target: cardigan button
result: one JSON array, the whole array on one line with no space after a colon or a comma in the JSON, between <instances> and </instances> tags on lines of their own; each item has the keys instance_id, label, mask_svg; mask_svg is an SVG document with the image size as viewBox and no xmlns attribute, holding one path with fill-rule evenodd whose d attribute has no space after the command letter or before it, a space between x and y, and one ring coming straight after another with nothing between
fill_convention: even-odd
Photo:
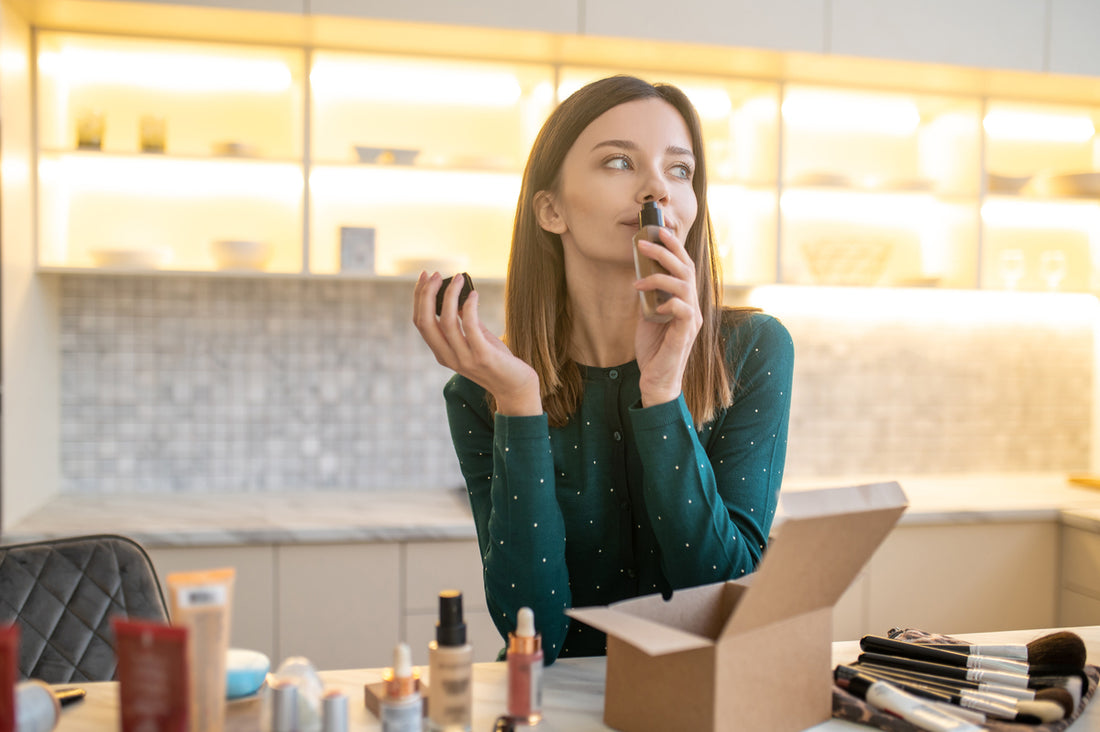
<instances>
[{"instance_id":1,"label":"cardigan button","mask_svg":"<svg viewBox=\"0 0 1100 732\"><path fill-rule=\"evenodd\" d=\"M621 432L616 430L613 434L613 438L617 441L621 441L622 440L622 436Z\"/></svg>"},{"instance_id":2,"label":"cardigan button","mask_svg":"<svg viewBox=\"0 0 1100 732\"><path fill-rule=\"evenodd\" d=\"M619 373L616 369L612 369L609 373L609 377L613 380L618 378Z\"/></svg>"}]
</instances>

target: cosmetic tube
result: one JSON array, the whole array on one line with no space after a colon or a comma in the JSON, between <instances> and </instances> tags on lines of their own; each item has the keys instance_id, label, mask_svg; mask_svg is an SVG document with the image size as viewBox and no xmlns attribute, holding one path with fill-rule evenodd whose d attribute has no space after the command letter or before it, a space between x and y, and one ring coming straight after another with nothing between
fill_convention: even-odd
<instances>
[{"instance_id":1,"label":"cosmetic tube","mask_svg":"<svg viewBox=\"0 0 1100 732\"><path fill-rule=\"evenodd\" d=\"M436 626L436 639L429 644L429 711L428 728L430 732L470 732L472 723L472 646L466 642L466 626L463 620L461 591L445 590L439 595L439 620Z\"/></svg>"},{"instance_id":2,"label":"cosmetic tube","mask_svg":"<svg viewBox=\"0 0 1100 732\"><path fill-rule=\"evenodd\" d=\"M116 618L112 620L118 666L117 670L121 732L139 732L143 730L155 729L161 732L187 732L190 728L191 700L189 691L191 680L188 664L189 646L188 629L151 622Z\"/></svg>"},{"instance_id":3,"label":"cosmetic tube","mask_svg":"<svg viewBox=\"0 0 1100 732\"><path fill-rule=\"evenodd\" d=\"M667 274L667 270L653 259L640 253L638 249L638 241L644 240L663 246L659 233L663 225L663 212L653 201L646 201L639 215L639 229L633 238L633 246L635 267L638 280L654 274ZM669 299L669 293L658 290L640 292L642 314L645 320L656 323L664 323L672 320L672 315L657 313L657 307Z\"/></svg>"},{"instance_id":4,"label":"cosmetic tube","mask_svg":"<svg viewBox=\"0 0 1100 732\"><path fill-rule=\"evenodd\" d=\"M348 696L337 689L329 689L322 696L322 732L348 732L349 719L348 712Z\"/></svg>"},{"instance_id":5,"label":"cosmetic tube","mask_svg":"<svg viewBox=\"0 0 1100 732\"><path fill-rule=\"evenodd\" d=\"M904 692L887 682L881 681L873 681L864 677L855 677L849 681L849 690L857 696L865 699L872 707L894 714L917 727L928 732L981 732L982 728L951 714L947 714L919 698Z\"/></svg>"},{"instance_id":6,"label":"cosmetic tube","mask_svg":"<svg viewBox=\"0 0 1100 732\"><path fill-rule=\"evenodd\" d=\"M20 636L20 627L11 623L0 626L0 732L15 729L15 688L19 675L18 665Z\"/></svg>"},{"instance_id":7,"label":"cosmetic tube","mask_svg":"<svg viewBox=\"0 0 1100 732\"><path fill-rule=\"evenodd\" d=\"M411 654L409 646L404 643L398 643L394 650L393 667L384 673L385 692L379 703L379 712L383 732L422 732L423 701L418 690L418 679L411 665Z\"/></svg>"},{"instance_id":8,"label":"cosmetic tube","mask_svg":"<svg viewBox=\"0 0 1100 732\"><path fill-rule=\"evenodd\" d=\"M190 675L190 729L194 732L223 732L225 719L227 671L226 666L229 641L231 602L235 573L233 567L214 570L170 573L166 576L172 625L188 628L188 660Z\"/></svg>"},{"instance_id":9,"label":"cosmetic tube","mask_svg":"<svg viewBox=\"0 0 1100 732\"><path fill-rule=\"evenodd\" d=\"M507 654L508 682L508 714L516 723L537 724L541 719L543 652L541 646L541 637L535 630L533 610L524 606L519 610L516 631L509 634L509 644Z\"/></svg>"}]
</instances>

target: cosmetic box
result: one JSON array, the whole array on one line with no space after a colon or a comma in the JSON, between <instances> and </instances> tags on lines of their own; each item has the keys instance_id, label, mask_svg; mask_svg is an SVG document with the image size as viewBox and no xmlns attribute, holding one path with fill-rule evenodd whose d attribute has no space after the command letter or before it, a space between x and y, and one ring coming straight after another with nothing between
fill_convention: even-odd
<instances>
[{"instance_id":1,"label":"cosmetic box","mask_svg":"<svg viewBox=\"0 0 1100 732\"><path fill-rule=\"evenodd\" d=\"M622 732L666 732L671 729L688 729L699 732L785 732L805 729L830 718L833 679L831 674L832 608L894 526L908 503L899 483L891 482L781 494L782 514L777 516L773 537L755 573L741 579L676 590L667 602L661 595L642 596L605 606L570 609L567 614L608 634L604 723Z\"/></svg>"}]
</instances>

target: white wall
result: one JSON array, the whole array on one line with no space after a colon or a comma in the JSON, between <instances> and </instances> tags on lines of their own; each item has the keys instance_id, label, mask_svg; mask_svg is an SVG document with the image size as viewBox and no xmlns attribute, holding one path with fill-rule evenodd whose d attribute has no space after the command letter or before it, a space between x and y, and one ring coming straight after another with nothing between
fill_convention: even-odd
<instances>
[{"instance_id":1,"label":"white wall","mask_svg":"<svg viewBox=\"0 0 1100 732\"><path fill-rule=\"evenodd\" d=\"M28 25L7 1L0 6L0 145L4 151L0 171L0 248L3 252L0 282L2 293L2 374L3 384L2 485L0 511L0 527L9 527L55 492L59 483L58 432L59 395L56 284L36 277L33 232L32 122L30 82L30 35Z\"/></svg>"}]
</instances>

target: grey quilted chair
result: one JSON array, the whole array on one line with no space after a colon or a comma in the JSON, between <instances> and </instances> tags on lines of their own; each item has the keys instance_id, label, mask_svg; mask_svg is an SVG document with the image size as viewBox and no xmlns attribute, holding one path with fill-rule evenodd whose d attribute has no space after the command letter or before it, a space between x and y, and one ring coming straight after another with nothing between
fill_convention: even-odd
<instances>
[{"instance_id":1,"label":"grey quilted chair","mask_svg":"<svg viewBox=\"0 0 1100 732\"><path fill-rule=\"evenodd\" d=\"M132 540L118 535L95 535L0 546L0 623L19 625L21 635L19 669L22 678L37 678L49 683L114 680L116 664L110 618L118 616L167 622L168 616L162 591L151 561L142 547Z\"/></svg>"}]
</instances>

